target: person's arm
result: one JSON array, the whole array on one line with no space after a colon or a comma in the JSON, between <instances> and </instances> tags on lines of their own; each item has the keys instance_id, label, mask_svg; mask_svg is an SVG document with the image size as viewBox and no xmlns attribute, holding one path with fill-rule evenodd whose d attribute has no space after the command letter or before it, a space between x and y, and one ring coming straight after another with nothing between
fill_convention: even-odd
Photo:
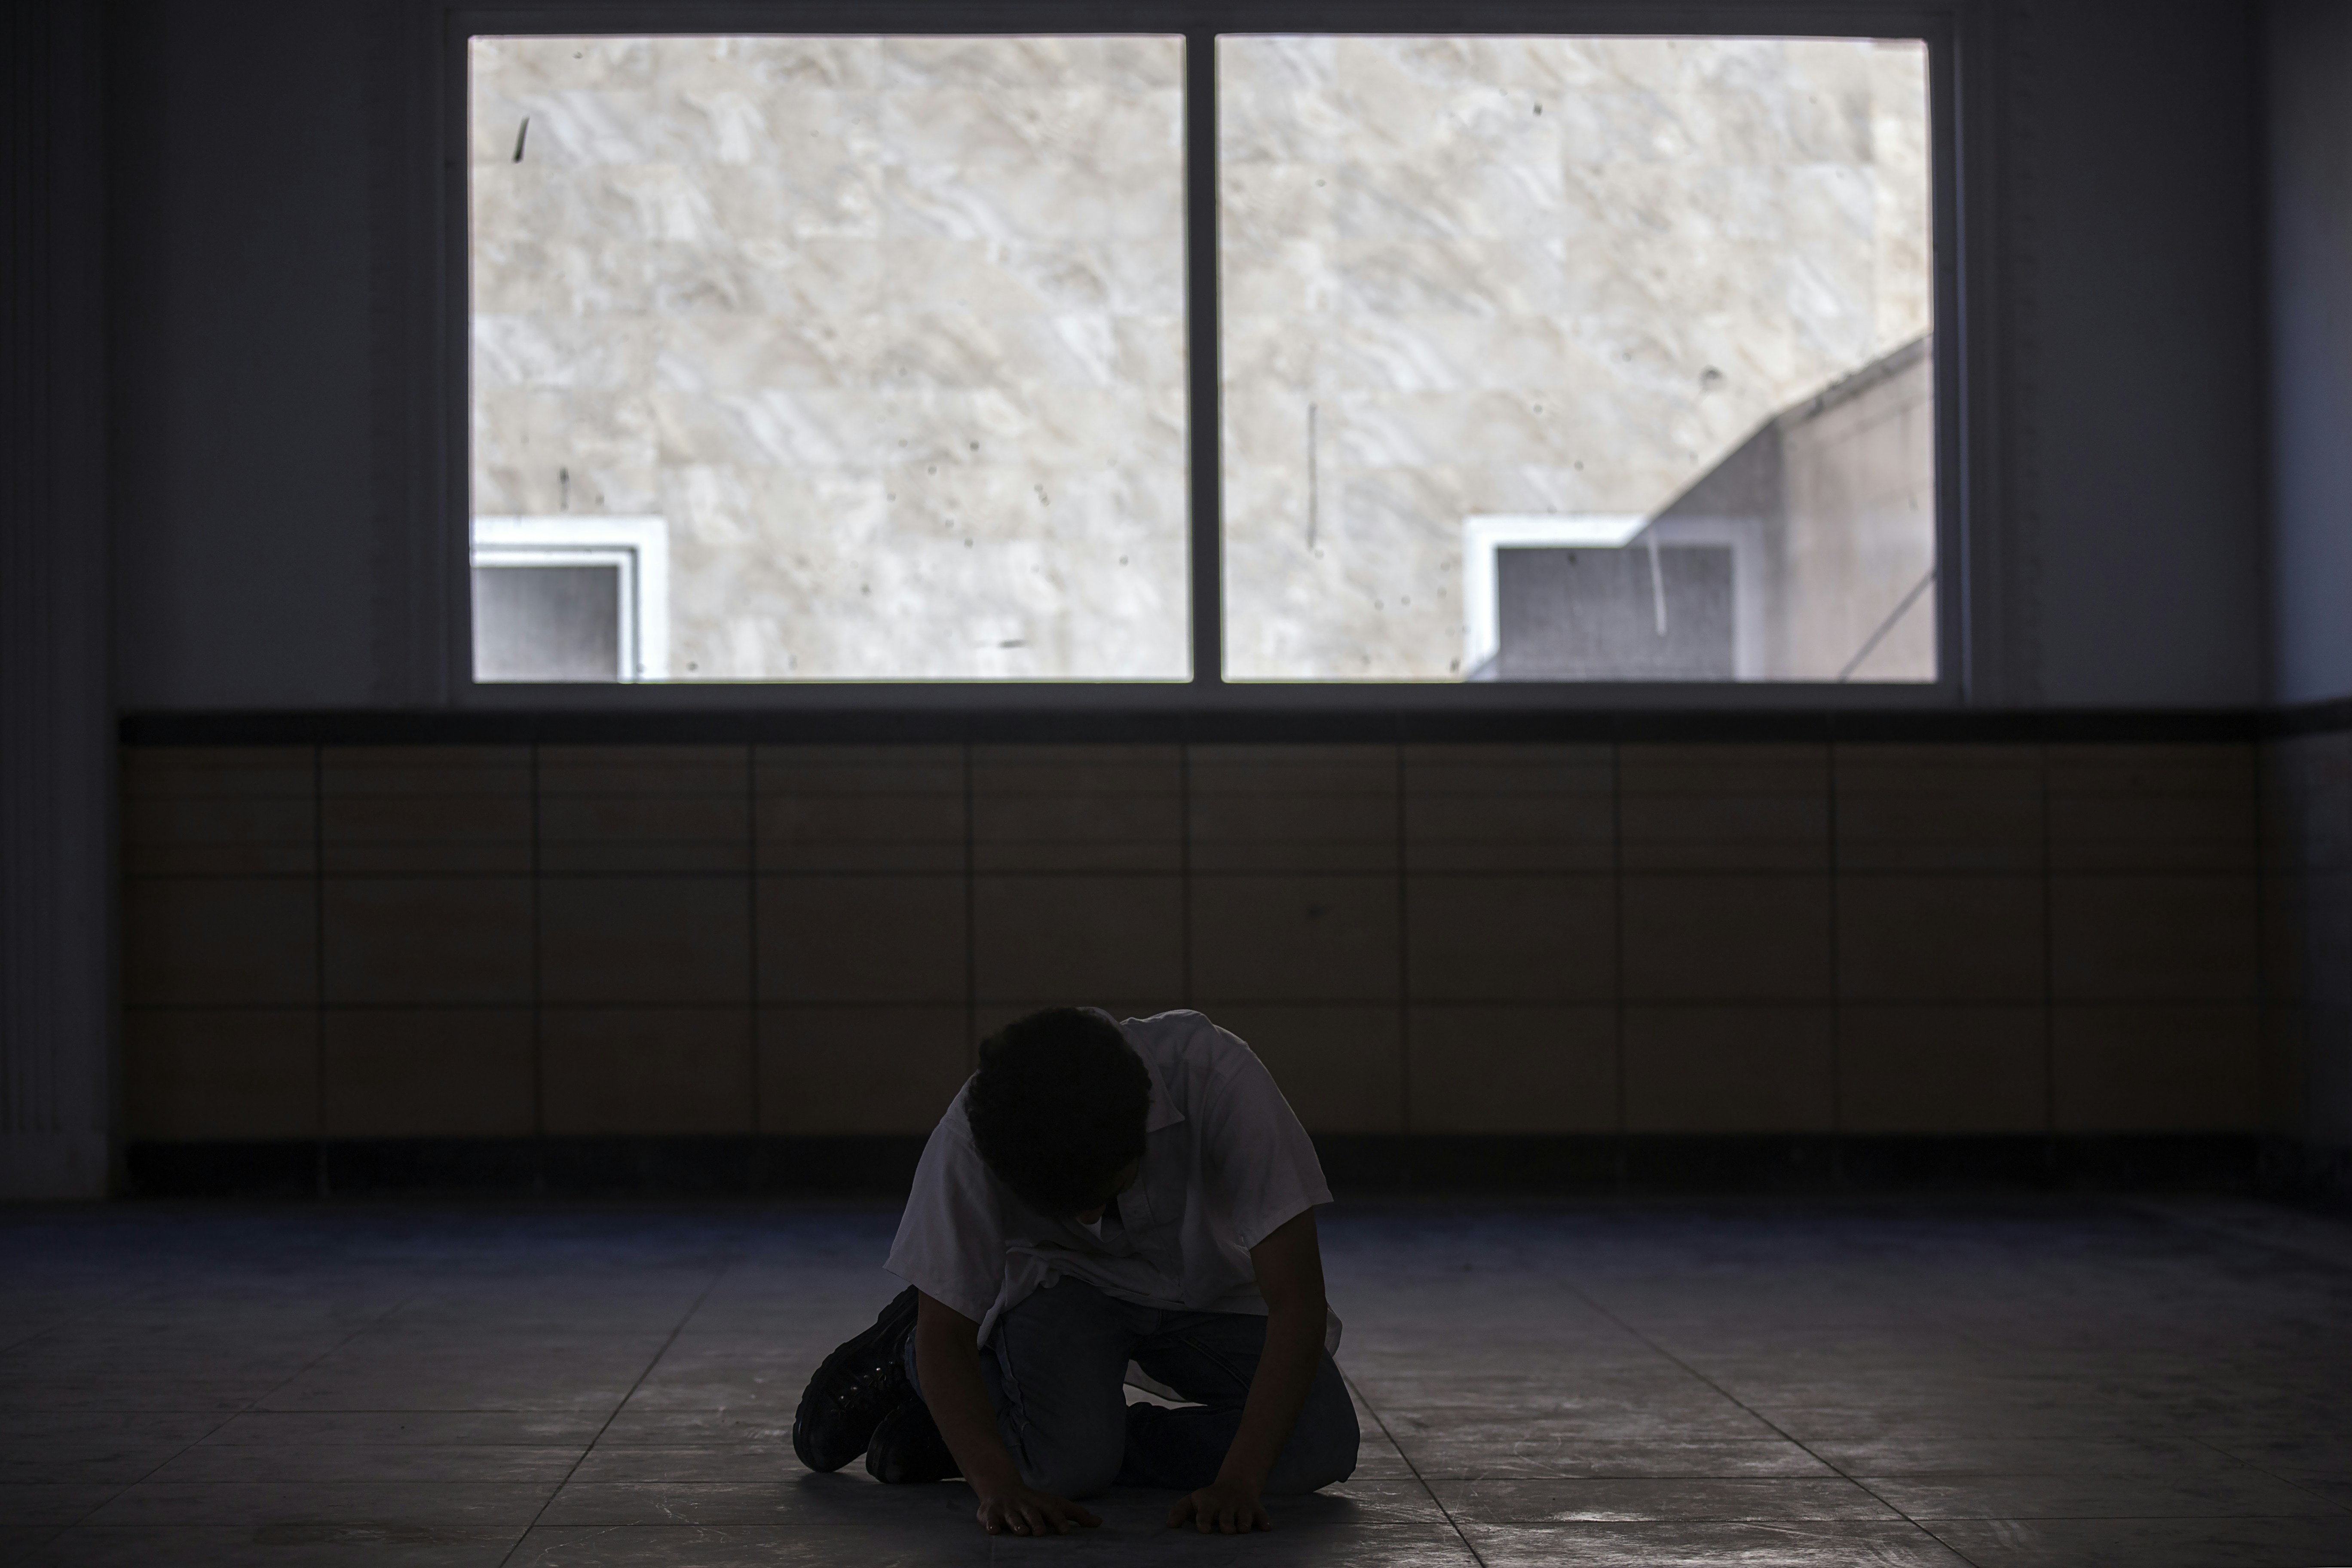
<instances>
[{"instance_id":1,"label":"person's arm","mask_svg":"<svg viewBox=\"0 0 2352 1568\"><path fill-rule=\"evenodd\" d=\"M1268 1309L1264 1348L1244 1404L1239 1427L1213 1483L1180 1500L1168 1517L1171 1528L1192 1519L1201 1531L1244 1532L1272 1528L1261 1499L1264 1484L1298 1418L1320 1364L1328 1325L1328 1307L1313 1211L1310 1207L1283 1224L1250 1250L1258 1285Z\"/></svg>"},{"instance_id":2,"label":"person's arm","mask_svg":"<svg viewBox=\"0 0 2352 1568\"><path fill-rule=\"evenodd\" d=\"M1066 1534L1073 1522L1093 1527L1101 1521L1084 1508L1027 1486L997 1433L993 1407L978 1360L978 1323L919 1290L915 1347L922 1396L963 1476L979 1498L978 1521L989 1532L1038 1535L1053 1531Z\"/></svg>"}]
</instances>

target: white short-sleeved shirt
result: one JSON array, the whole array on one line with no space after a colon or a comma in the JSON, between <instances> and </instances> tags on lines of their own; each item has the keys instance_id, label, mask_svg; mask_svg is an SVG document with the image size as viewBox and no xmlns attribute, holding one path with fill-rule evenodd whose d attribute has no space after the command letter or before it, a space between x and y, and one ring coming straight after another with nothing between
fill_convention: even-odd
<instances>
[{"instance_id":1,"label":"white short-sleeved shirt","mask_svg":"<svg viewBox=\"0 0 2352 1568\"><path fill-rule=\"evenodd\" d=\"M1002 1313L1063 1275L1085 1280L1114 1298L1167 1310L1265 1313L1248 1250L1297 1214L1331 1201L1312 1143L1263 1064L1244 1042L1195 1011L1175 1011L1118 1025L1148 1069L1151 1093L1141 1171L1097 1228L1039 1213L1023 1203L989 1170L975 1148L966 1113L969 1080L929 1138L886 1268L977 1323L984 1344Z\"/></svg>"}]
</instances>

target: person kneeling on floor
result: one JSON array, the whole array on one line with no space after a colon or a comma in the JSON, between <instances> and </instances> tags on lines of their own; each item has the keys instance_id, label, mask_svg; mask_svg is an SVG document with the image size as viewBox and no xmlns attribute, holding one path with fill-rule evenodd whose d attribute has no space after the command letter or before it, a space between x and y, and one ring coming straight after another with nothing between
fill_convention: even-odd
<instances>
[{"instance_id":1,"label":"person kneeling on floor","mask_svg":"<svg viewBox=\"0 0 2352 1568\"><path fill-rule=\"evenodd\" d=\"M1312 1143L1259 1059L1239 1038L1189 1010L1118 1023L1096 1008L1055 1008L1024 1016L982 1043L980 1063L928 1141L886 1268L908 1285L869 1329L829 1355L807 1387L793 1426L795 1453L813 1470L834 1471L862 1453L874 1477L891 1483L966 1479L988 1531L1033 1535L1100 1522L1076 1501L1118 1484L1181 1491L1168 1521L1231 1533L1271 1527L1263 1497L1308 1491L1349 1478L1360 1436L1350 1397L1332 1358L1339 1330L1326 1300L1313 1208L1331 1201ZM1127 1403L1122 1384L1130 1380L1188 1404Z\"/></svg>"}]
</instances>

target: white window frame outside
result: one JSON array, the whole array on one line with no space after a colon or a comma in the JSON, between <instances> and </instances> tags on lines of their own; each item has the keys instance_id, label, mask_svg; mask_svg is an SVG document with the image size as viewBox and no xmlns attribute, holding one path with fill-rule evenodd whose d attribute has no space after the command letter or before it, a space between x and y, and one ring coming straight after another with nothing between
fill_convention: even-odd
<instances>
[{"instance_id":1,"label":"white window frame outside","mask_svg":"<svg viewBox=\"0 0 2352 1568\"><path fill-rule=\"evenodd\" d=\"M1668 545L1726 546L1732 551L1735 680L1760 680L1764 667L1761 530L1752 521L1735 519L1652 520L1641 514L1474 514L1464 519L1465 671L1475 671L1499 653L1499 550L1508 548L1621 549L1642 543L1651 548L1654 589L1657 549Z\"/></svg>"},{"instance_id":2,"label":"white window frame outside","mask_svg":"<svg viewBox=\"0 0 2352 1568\"><path fill-rule=\"evenodd\" d=\"M669 678L669 543L667 520L659 516L478 516L472 519L469 554L472 567L615 566L618 570L619 680L625 683L664 680Z\"/></svg>"}]
</instances>

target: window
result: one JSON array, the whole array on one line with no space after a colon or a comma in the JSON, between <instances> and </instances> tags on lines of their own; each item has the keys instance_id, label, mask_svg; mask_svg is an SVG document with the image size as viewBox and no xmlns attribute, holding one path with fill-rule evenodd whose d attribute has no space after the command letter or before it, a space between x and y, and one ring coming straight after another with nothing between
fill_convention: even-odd
<instances>
[{"instance_id":1,"label":"window","mask_svg":"<svg viewBox=\"0 0 2352 1568\"><path fill-rule=\"evenodd\" d=\"M1263 36L493 37L469 43L471 460L477 681L1473 683L1937 682L1940 642L1928 49L1916 38ZM526 562L520 535L604 521L658 528L666 582L591 531ZM1213 49L1214 102L1187 99L1187 47ZM1188 348L1210 321L1217 355L1206 404ZM1195 623L1219 629L1220 668L1195 670ZM1214 483L1196 483L1197 436L1214 426Z\"/></svg>"},{"instance_id":2,"label":"window","mask_svg":"<svg viewBox=\"0 0 2352 1568\"><path fill-rule=\"evenodd\" d=\"M470 551L474 642L478 678L486 680L597 682L660 680L667 678L669 581L667 525L663 517L559 516L474 518Z\"/></svg>"},{"instance_id":3,"label":"window","mask_svg":"<svg viewBox=\"0 0 2352 1568\"><path fill-rule=\"evenodd\" d=\"M472 493L476 514L660 514L669 524L668 678L707 680L1177 679L1188 677L1181 49L1179 38L539 37L476 38L471 44ZM505 670L479 647L477 679Z\"/></svg>"},{"instance_id":4,"label":"window","mask_svg":"<svg viewBox=\"0 0 2352 1568\"><path fill-rule=\"evenodd\" d=\"M1240 679L1833 679L1935 565L1933 435L1926 348L1931 320L1926 50L1918 42L1760 38L1292 37L1218 40L1227 673ZM1933 604L1920 596L1864 664L1888 679L1934 678Z\"/></svg>"}]
</instances>

